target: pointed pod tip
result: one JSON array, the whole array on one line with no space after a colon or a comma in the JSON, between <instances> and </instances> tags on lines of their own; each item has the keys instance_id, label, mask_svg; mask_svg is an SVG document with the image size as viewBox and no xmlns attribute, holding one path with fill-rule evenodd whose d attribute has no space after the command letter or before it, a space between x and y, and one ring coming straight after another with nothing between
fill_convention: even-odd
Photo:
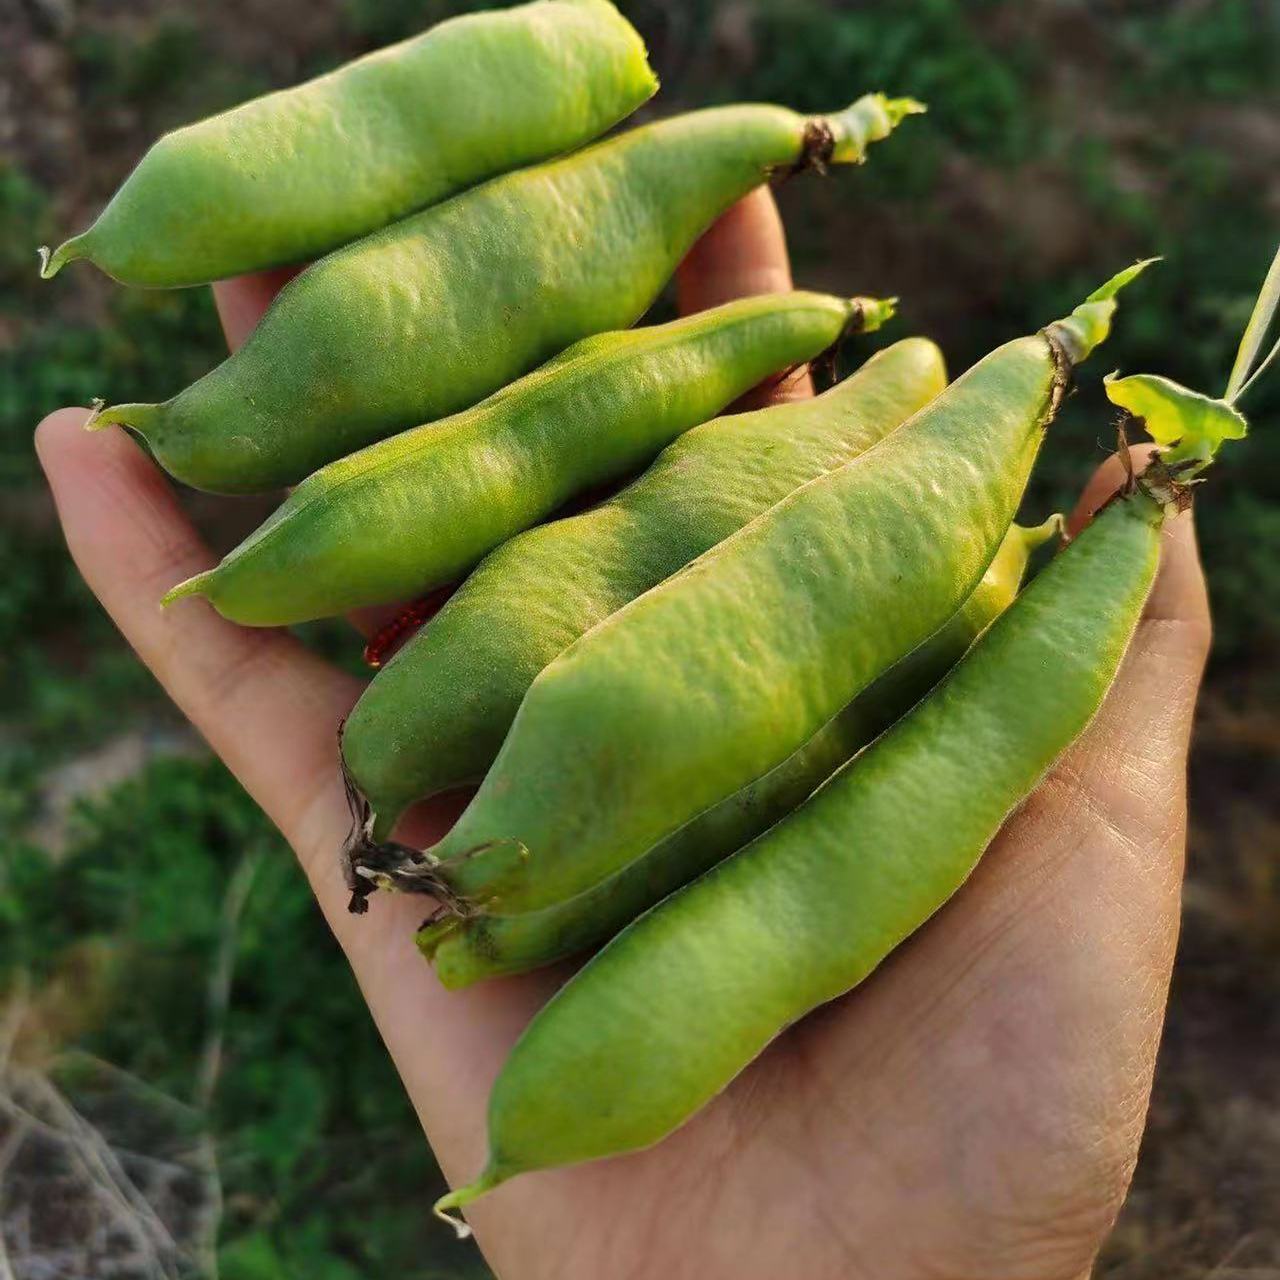
<instances>
[{"instance_id":1,"label":"pointed pod tip","mask_svg":"<svg viewBox=\"0 0 1280 1280\"><path fill-rule=\"evenodd\" d=\"M465 1240L472 1236L472 1229L461 1216L457 1216L449 1211L456 1204L455 1197L456 1193L451 1193L436 1201L432 1209L434 1216L446 1223L453 1229L458 1240Z\"/></svg>"},{"instance_id":2,"label":"pointed pod tip","mask_svg":"<svg viewBox=\"0 0 1280 1280\"><path fill-rule=\"evenodd\" d=\"M195 575L179 583L164 594L160 601L160 606L163 610L179 599L197 595L205 595L216 570L211 569Z\"/></svg>"},{"instance_id":3,"label":"pointed pod tip","mask_svg":"<svg viewBox=\"0 0 1280 1280\"><path fill-rule=\"evenodd\" d=\"M474 1182L449 1192L435 1202L432 1208L433 1215L452 1226L459 1240L472 1236L472 1229L462 1217L450 1211L462 1209L499 1185L507 1178L490 1164Z\"/></svg>"},{"instance_id":4,"label":"pointed pod tip","mask_svg":"<svg viewBox=\"0 0 1280 1280\"><path fill-rule=\"evenodd\" d=\"M1062 513L1055 512L1038 526L1015 526L1020 532L1024 545L1028 552L1034 551L1052 539L1064 537L1066 528L1065 519Z\"/></svg>"},{"instance_id":5,"label":"pointed pod tip","mask_svg":"<svg viewBox=\"0 0 1280 1280\"><path fill-rule=\"evenodd\" d=\"M53 279L67 262L85 256L80 246L84 236L76 236L52 250L47 246L40 246L36 249L39 260L39 278L46 280Z\"/></svg>"},{"instance_id":6,"label":"pointed pod tip","mask_svg":"<svg viewBox=\"0 0 1280 1280\"><path fill-rule=\"evenodd\" d=\"M100 430L109 424L101 419L106 407L104 399L97 397L91 401L90 412L83 424L83 430L92 431Z\"/></svg>"},{"instance_id":7,"label":"pointed pod tip","mask_svg":"<svg viewBox=\"0 0 1280 1280\"><path fill-rule=\"evenodd\" d=\"M102 398L95 398L91 405L91 413L83 425L85 430L92 431L102 430L109 425L123 425L145 436L148 427L159 409L158 405L146 403L125 403L108 406Z\"/></svg>"}]
</instances>

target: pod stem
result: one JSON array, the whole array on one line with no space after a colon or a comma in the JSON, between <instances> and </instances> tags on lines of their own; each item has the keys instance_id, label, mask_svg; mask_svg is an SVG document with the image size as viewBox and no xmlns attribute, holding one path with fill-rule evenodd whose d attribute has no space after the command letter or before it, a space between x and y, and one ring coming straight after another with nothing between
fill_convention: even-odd
<instances>
[{"instance_id":1,"label":"pod stem","mask_svg":"<svg viewBox=\"0 0 1280 1280\"><path fill-rule=\"evenodd\" d=\"M383 842L389 839L404 809L403 805L393 808L384 805L379 808L371 811L371 819L369 829L371 837L375 842Z\"/></svg>"},{"instance_id":2,"label":"pod stem","mask_svg":"<svg viewBox=\"0 0 1280 1280\"><path fill-rule=\"evenodd\" d=\"M878 331L895 316L899 300L896 296L888 298L878 298L863 296L856 296L850 300L850 319L841 338L858 334L868 334Z\"/></svg>"},{"instance_id":3,"label":"pod stem","mask_svg":"<svg viewBox=\"0 0 1280 1280\"><path fill-rule=\"evenodd\" d=\"M436 1200L432 1210L435 1216L453 1227L458 1239L466 1239L472 1235L472 1229L461 1217L451 1214L449 1210L461 1209L495 1188L508 1178L491 1163L474 1182L452 1191Z\"/></svg>"},{"instance_id":4,"label":"pod stem","mask_svg":"<svg viewBox=\"0 0 1280 1280\"><path fill-rule=\"evenodd\" d=\"M1109 336L1112 318L1116 310L1116 295L1158 258L1149 258L1135 263L1117 273L1092 293L1067 316L1052 323L1044 329L1045 336L1061 349L1071 367L1079 365Z\"/></svg>"},{"instance_id":5,"label":"pod stem","mask_svg":"<svg viewBox=\"0 0 1280 1280\"><path fill-rule=\"evenodd\" d=\"M846 109L819 121L829 137L829 147L818 168L828 163L841 164L859 164L864 162L870 144L888 138L901 121L909 116L925 113L928 107L909 97L890 98L880 91L864 95Z\"/></svg>"},{"instance_id":6,"label":"pod stem","mask_svg":"<svg viewBox=\"0 0 1280 1280\"><path fill-rule=\"evenodd\" d=\"M527 860L530 852L521 841L505 837L469 848L457 857L445 860L433 852L397 842L378 839L376 814L348 768L342 749L345 720L338 729L339 758L351 819L351 828L340 854L341 869L351 894L347 910L356 915L368 911L368 897L379 889L432 896L439 904L443 914L462 921L479 913L486 905L452 886L447 871L464 863L469 859L501 847L511 847L522 862Z\"/></svg>"},{"instance_id":7,"label":"pod stem","mask_svg":"<svg viewBox=\"0 0 1280 1280\"><path fill-rule=\"evenodd\" d=\"M854 335L865 335L878 331L895 316L899 299L895 297L883 299L865 296L855 296L847 300L848 315L844 326L832 344L823 352L809 361L792 366L770 384L781 388L798 371L823 372L833 384L837 379L838 361L846 343Z\"/></svg>"}]
</instances>

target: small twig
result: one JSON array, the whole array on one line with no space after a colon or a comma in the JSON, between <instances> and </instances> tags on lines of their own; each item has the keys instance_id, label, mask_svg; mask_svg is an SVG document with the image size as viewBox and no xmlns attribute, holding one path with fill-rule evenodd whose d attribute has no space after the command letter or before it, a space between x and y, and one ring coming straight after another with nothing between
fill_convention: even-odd
<instances>
[{"instance_id":1,"label":"small twig","mask_svg":"<svg viewBox=\"0 0 1280 1280\"><path fill-rule=\"evenodd\" d=\"M1116 423L1117 439L1117 455L1120 459L1126 475L1126 481L1124 489L1125 494L1131 494L1134 490L1136 483L1136 477L1129 446L1129 441L1126 428L1130 416L1125 410L1118 414Z\"/></svg>"},{"instance_id":2,"label":"small twig","mask_svg":"<svg viewBox=\"0 0 1280 1280\"><path fill-rule=\"evenodd\" d=\"M7 1069L21 1026L25 1019L30 1006L30 976L26 970L19 970L13 980L3 1018L0 1022L0 1074Z\"/></svg>"},{"instance_id":3,"label":"small twig","mask_svg":"<svg viewBox=\"0 0 1280 1280\"><path fill-rule=\"evenodd\" d=\"M31 1122L24 1117L17 1117L14 1121L13 1127L0 1150L0 1189L2 1189L5 1172L21 1148L31 1130ZM15 1275L10 1262L4 1236L3 1223L0 1221L0 1280L15 1280Z\"/></svg>"},{"instance_id":4,"label":"small twig","mask_svg":"<svg viewBox=\"0 0 1280 1280\"><path fill-rule=\"evenodd\" d=\"M209 979L207 996L208 1028L196 1077L195 1105L206 1114L212 1103L221 1066L224 1035L237 947L239 921L249 897L262 856L261 850L252 850L243 855L231 878L223 900L218 945Z\"/></svg>"},{"instance_id":5,"label":"small twig","mask_svg":"<svg viewBox=\"0 0 1280 1280\"><path fill-rule=\"evenodd\" d=\"M99 1185L120 1204L121 1209L132 1213L143 1228L154 1259L167 1272L157 1248L157 1242L174 1256L179 1253L178 1246L150 1203L134 1184L99 1131L81 1114L47 1077L31 1072L29 1082L64 1124L63 1139L75 1139L69 1143L91 1176L97 1171Z\"/></svg>"},{"instance_id":6,"label":"small twig","mask_svg":"<svg viewBox=\"0 0 1280 1280\"><path fill-rule=\"evenodd\" d=\"M208 1167L212 1209L209 1229L197 1247L202 1257L202 1272L211 1280L217 1280L216 1238L222 1211L221 1185L218 1172L216 1147L210 1129L209 1118L221 1069L227 1012L229 1008L241 916L248 901L262 857L261 850L250 850L243 855L232 876L223 900L218 945L209 979L207 995L208 1028L197 1073L194 1101L204 1118L199 1145Z\"/></svg>"},{"instance_id":7,"label":"small twig","mask_svg":"<svg viewBox=\"0 0 1280 1280\"><path fill-rule=\"evenodd\" d=\"M4 1232L0 1228L0 1280L17 1280L12 1268L4 1238Z\"/></svg>"},{"instance_id":8,"label":"small twig","mask_svg":"<svg viewBox=\"0 0 1280 1280\"><path fill-rule=\"evenodd\" d=\"M131 1221L143 1217L145 1243L150 1252L152 1262L160 1267L161 1260L153 1240L145 1229L145 1215L138 1215L136 1210L121 1193L103 1169L95 1166L78 1140L79 1136L37 1115L11 1098L0 1094L0 1109L9 1113L19 1123L68 1149L70 1155L93 1184L104 1192ZM35 1082L34 1073L24 1073L28 1084ZM155 1215L147 1205L151 1217Z\"/></svg>"}]
</instances>

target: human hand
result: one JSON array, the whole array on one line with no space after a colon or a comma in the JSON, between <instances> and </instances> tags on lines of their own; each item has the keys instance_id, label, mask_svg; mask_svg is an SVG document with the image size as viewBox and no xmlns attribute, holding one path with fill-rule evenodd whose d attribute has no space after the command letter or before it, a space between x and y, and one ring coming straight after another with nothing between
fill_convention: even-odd
<instances>
[{"instance_id":1,"label":"human hand","mask_svg":"<svg viewBox=\"0 0 1280 1280\"><path fill-rule=\"evenodd\" d=\"M468 1211L486 1255L503 1280L615 1276L910 1279L1077 1280L1086 1276L1128 1185L1145 1114L1177 929L1184 832L1186 746L1210 625L1189 513L1170 522L1159 580L1116 685L1095 724L1003 831L964 890L862 987L795 1026L701 1115L659 1147L633 1156L514 1180ZM281 632L239 629L197 603L160 612L156 602L170 585L214 563L159 471L119 427L87 436L82 409L53 413L38 429L37 444L76 564L131 644L291 843L352 966L445 1174L462 1182L484 1162L484 1099L510 1044L564 972L537 973L450 995L439 986L412 942L422 902L377 894L366 917L350 917L337 852L351 822L338 769L336 729L362 688ZM743 294L791 287L785 247L771 198L762 191L729 213L681 269L681 307L693 311ZM218 303L232 344L244 336L282 279L279 274L218 285ZM441 835L456 810L437 803L414 814L405 838L425 845ZM1076 521L1117 485L1120 467L1110 463L1087 487ZM804 379L789 379L781 394L807 394Z\"/></svg>"}]
</instances>

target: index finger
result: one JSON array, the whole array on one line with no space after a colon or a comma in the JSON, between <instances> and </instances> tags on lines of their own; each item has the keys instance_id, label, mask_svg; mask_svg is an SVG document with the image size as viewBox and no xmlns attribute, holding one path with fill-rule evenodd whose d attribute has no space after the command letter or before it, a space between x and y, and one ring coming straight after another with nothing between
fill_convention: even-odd
<instances>
[{"instance_id":1,"label":"index finger","mask_svg":"<svg viewBox=\"0 0 1280 1280\"><path fill-rule=\"evenodd\" d=\"M767 187L760 187L735 204L701 237L677 270L677 292L680 314L688 315L743 297L794 289L785 231L773 195ZM738 407L754 407L812 396L814 385L806 367L777 378L743 399Z\"/></svg>"},{"instance_id":2,"label":"index finger","mask_svg":"<svg viewBox=\"0 0 1280 1280\"><path fill-rule=\"evenodd\" d=\"M251 274L216 282L212 286L213 297L229 350L233 352L241 346L282 287L308 264L299 264Z\"/></svg>"}]
</instances>

